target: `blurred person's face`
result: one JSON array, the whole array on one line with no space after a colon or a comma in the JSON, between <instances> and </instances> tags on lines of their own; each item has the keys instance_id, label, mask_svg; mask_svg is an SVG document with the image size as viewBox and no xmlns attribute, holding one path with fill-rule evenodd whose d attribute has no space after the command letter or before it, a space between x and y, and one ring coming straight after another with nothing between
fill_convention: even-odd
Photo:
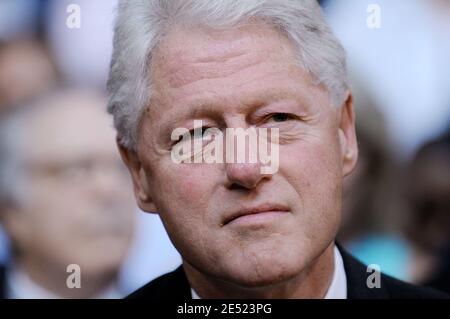
<instances>
[{"instance_id":1,"label":"blurred person's face","mask_svg":"<svg viewBox=\"0 0 450 319\"><path fill-rule=\"evenodd\" d=\"M39 43L32 41L16 41L8 44L1 48L0 53L0 112L3 108L14 106L41 94L46 91L56 83L56 72L51 62L50 57L43 47Z\"/></svg>"},{"instance_id":2,"label":"blurred person's face","mask_svg":"<svg viewBox=\"0 0 450 319\"><path fill-rule=\"evenodd\" d=\"M30 177L24 196L24 203L22 211L9 215L9 231L19 249L20 257L34 263L38 262L64 270L68 264L79 264L83 275L116 272L123 260L131 239L133 222L134 201L129 188L131 184L116 149L114 132L102 107L101 101L71 95L62 98L49 107L45 107L41 113L32 117L27 128L26 143L23 148L26 168Z\"/></svg>"},{"instance_id":3,"label":"blurred person's face","mask_svg":"<svg viewBox=\"0 0 450 319\"><path fill-rule=\"evenodd\" d=\"M449 243L450 235L450 153L446 145L441 145L437 144L425 149L416 156L411 165L408 175L408 181L406 189L407 198L411 207L411 224L408 230L415 244L421 249L440 251L444 247Z\"/></svg>"},{"instance_id":4,"label":"blurred person's face","mask_svg":"<svg viewBox=\"0 0 450 319\"><path fill-rule=\"evenodd\" d=\"M146 211L159 213L171 239L183 257L185 265L210 277L249 287L253 287L282 282L302 272L332 245L340 220L342 178L353 169L356 159L356 147L351 99L340 109L334 108L326 91L314 84L309 75L300 68L294 59L294 48L288 40L270 28L259 25L219 32L196 30L171 32L163 41L154 57L152 73L155 95L141 122L137 153L122 149L123 156L133 176L135 192L140 207ZM185 164L175 164L171 158L171 132L178 127L193 129L193 119L202 120L204 127L231 128L279 128L279 171L272 175L260 175L260 164ZM231 219L237 212L255 210L267 212Z\"/></svg>"}]
</instances>

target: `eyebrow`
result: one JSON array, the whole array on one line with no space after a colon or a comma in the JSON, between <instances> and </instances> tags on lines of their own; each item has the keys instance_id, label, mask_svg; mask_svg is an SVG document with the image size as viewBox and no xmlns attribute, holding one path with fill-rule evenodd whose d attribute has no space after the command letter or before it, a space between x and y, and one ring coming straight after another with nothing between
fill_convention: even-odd
<instances>
[{"instance_id":1,"label":"eyebrow","mask_svg":"<svg viewBox=\"0 0 450 319\"><path fill-rule=\"evenodd\" d=\"M304 104L308 99L302 94L298 94L299 92L294 93L292 90L268 89L270 90L259 91L261 92L254 92L251 96L247 101L241 101L241 105L238 106L237 111L240 112L252 112L259 108L263 106L277 101L287 100L291 100L302 101ZM205 105L200 104L200 106L205 106L207 109L213 107L215 105L206 103ZM193 111L194 115L197 112Z\"/></svg>"},{"instance_id":2,"label":"eyebrow","mask_svg":"<svg viewBox=\"0 0 450 319\"><path fill-rule=\"evenodd\" d=\"M220 121L220 115L224 110L222 105L220 105L220 100L214 100L198 99L187 103L185 108L170 116L168 120L165 123L168 131L172 129L170 128L177 126L178 123L184 120L189 120L207 118L215 119L215 120ZM289 100L293 100L298 101L300 105L305 105L311 102L304 94L296 94L291 90L285 90L281 91L275 88L274 89L257 92L252 93L250 98L246 101L239 101L240 105L234 110L239 113L251 113L276 101Z\"/></svg>"}]
</instances>

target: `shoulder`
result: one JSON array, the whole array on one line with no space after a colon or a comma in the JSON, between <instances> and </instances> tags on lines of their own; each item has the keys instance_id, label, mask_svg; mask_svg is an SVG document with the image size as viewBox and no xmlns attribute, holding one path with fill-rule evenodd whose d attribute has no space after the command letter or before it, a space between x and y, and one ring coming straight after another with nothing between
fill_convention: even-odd
<instances>
[{"instance_id":1,"label":"shoulder","mask_svg":"<svg viewBox=\"0 0 450 319\"><path fill-rule=\"evenodd\" d=\"M382 282L386 285L390 298L399 299L449 299L450 296L445 294L445 293L431 288L418 286L414 285L398 280L387 275L382 275Z\"/></svg>"},{"instance_id":2,"label":"shoulder","mask_svg":"<svg viewBox=\"0 0 450 319\"><path fill-rule=\"evenodd\" d=\"M338 246L342 256L347 279L347 291L348 299L448 299L450 297L444 293L430 288L422 287L410 284L381 273L379 275L379 284L370 289L368 284L368 280L373 271L368 270L367 266L362 263L343 249L342 247Z\"/></svg>"},{"instance_id":3,"label":"shoulder","mask_svg":"<svg viewBox=\"0 0 450 319\"><path fill-rule=\"evenodd\" d=\"M126 299L145 299L162 300L166 299L181 300L186 300L191 298L190 286L188 282L182 266L180 266L175 270L153 280L126 297Z\"/></svg>"},{"instance_id":4,"label":"shoulder","mask_svg":"<svg viewBox=\"0 0 450 319\"><path fill-rule=\"evenodd\" d=\"M6 297L6 268L2 265L0 263L0 299L5 299Z\"/></svg>"}]
</instances>

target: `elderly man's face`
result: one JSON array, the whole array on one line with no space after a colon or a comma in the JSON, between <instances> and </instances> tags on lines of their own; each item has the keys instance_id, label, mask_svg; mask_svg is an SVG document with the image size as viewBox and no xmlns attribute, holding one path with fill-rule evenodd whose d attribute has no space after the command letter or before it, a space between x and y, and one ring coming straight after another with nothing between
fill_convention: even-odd
<instances>
[{"instance_id":1,"label":"elderly man's face","mask_svg":"<svg viewBox=\"0 0 450 319\"><path fill-rule=\"evenodd\" d=\"M353 169L356 161L356 147L351 99L340 109L334 108L327 92L313 83L310 77L296 64L294 48L289 40L271 28L260 24L225 31L173 30L162 42L154 58L152 72L155 94L148 110L144 113L140 129L137 154L121 150L133 176L136 195L142 209L159 213L171 239L187 263L204 274L245 286L259 286L282 281L298 274L330 246L338 229L341 207L341 186L343 177ZM261 175L259 164L175 164L171 158L171 133L177 126L192 129L194 119L203 121L203 126L222 128L253 127L279 128L279 171L272 175ZM232 216L241 211L272 211L230 220Z\"/></svg>"}]
</instances>

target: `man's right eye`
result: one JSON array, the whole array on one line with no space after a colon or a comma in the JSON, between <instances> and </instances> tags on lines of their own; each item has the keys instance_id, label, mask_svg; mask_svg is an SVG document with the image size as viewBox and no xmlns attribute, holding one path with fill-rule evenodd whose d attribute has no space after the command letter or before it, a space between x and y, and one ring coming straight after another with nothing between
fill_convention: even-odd
<instances>
[{"instance_id":1,"label":"man's right eye","mask_svg":"<svg viewBox=\"0 0 450 319\"><path fill-rule=\"evenodd\" d=\"M183 141L188 141L194 139L203 138L204 135L206 130L209 128L207 127L202 127L201 130L201 134L195 134L196 132L196 130L193 129L188 132L184 134L179 136L177 140L172 141L172 145L175 145ZM197 128L197 133L199 131Z\"/></svg>"}]
</instances>

